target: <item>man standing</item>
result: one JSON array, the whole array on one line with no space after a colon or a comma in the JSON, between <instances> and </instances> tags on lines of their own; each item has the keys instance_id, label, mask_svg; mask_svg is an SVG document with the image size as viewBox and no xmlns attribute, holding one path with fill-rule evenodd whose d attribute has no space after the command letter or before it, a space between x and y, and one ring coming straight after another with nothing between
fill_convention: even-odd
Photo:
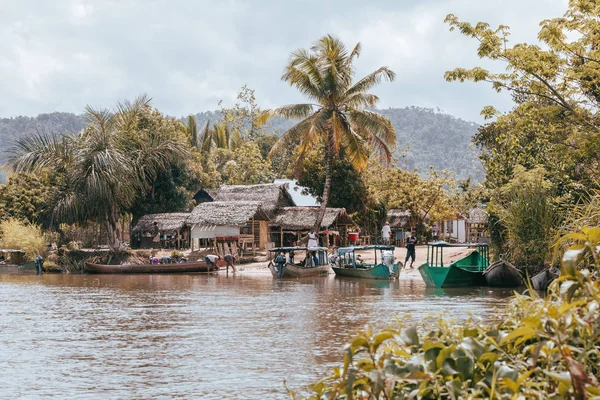
<instances>
[{"instance_id":1,"label":"man standing","mask_svg":"<svg viewBox=\"0 0 600 400\"><path fill-rule=\"evenodd\" d=\"M274 259L274 263L276 267L277 275L278 279L282 280L283 272L285 267L286 259L282 252L278 252L275 258Z\"/></svg>"},{"instance_id":2,"label":"man standing","mask_svg":"<svg viewBox=\"0 0 600 400\"><path fill-rule=\"evenodd\" d=\"M406 239L406 244L407 252L405 260L405 265L406 265L410 257L411 261L410 267L411 269L413 268L413 264L415 260L416 255L415 252L415 247L418 241L415 235L416 234L413 230L410 237Z\"/></svg>"},{"instance_id":3,"label":"man standing","mask_svg":"<svg viewBox=\"0 0 600 400\"><path fill-rule=\"evenodd\" d=\"M389 245L390 243L391 227L390 229L389 222L386 221L386 222L382 229L382 234L383 244L385 245Z\"/></svg>"},{"instance_id":4,"label":"man standing","mask_svg":"<svg viewBox=\"0 0 600 400\"><path fill-rule=\"evenodd\" d=\"M35 258L35 266L37 275L39 275L43 274L43 258L39 255L38 254Z\"/></svg>"},{"instance_id":5,"label":"man standing","mask_svg":"<svg viewBox=\"0 0 600 400\"><path fill-rule=\"evenodd\" d=\"M434 241L439 241L439 229L436 222L435 224L434 222L432 229L433 242Z\"/></svg>"},{"instance_id":6,"label":"man standing","mask_svg":"<svg viewBox=\"0 0 600 400\"><path fill-rule=\"evenodd\" d=\"M205 261L207 265L208 269L208 271L217 270L218 270L216 263L217 260L220 260L220 256L218 255L212 255L210 254L205 256Z\"/></svg>"}]
</instances>

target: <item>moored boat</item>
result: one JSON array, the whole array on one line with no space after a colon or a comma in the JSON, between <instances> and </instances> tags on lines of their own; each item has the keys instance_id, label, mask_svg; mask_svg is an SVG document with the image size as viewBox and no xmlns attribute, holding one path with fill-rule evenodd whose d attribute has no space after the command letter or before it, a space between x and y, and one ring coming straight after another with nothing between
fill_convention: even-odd
<instances>
[{"instance_id":1,"label":"moored boat","mask_svg":"<svg viewBox=\"0 0 600 400\"><path fill-rule=\"evenodd\" d=\"M546 291L550 284L559 276L559 271L552 269L547 269L535 275L531 278L531 282L532 286L535 290L542 291Z\"/></svg>"},{"instance_id":2,"label":"moored boat","mask_svg":"<svg viewBox=\"0 0 600 400\"><path fill-rule=\"evenodd\" d=\"M281 252L287 258L283 269L282 278L297 278L329 274L329 265L327 255L328 248L323 247L281 247L268 250L275 255ZM274 262L270 261L268 267L274 277L278 277L278 273L277 268Z\"/></svg>"},{"instance_id":3,"label":"moored boat","mask_svg":"<svg viewBox=\"0 0 600 400\"><path fill-rule=\"evenodd\" d=\"M208 266L205 262L185 263L157 264L137 264L115 265L106 265L87 262L85 264L84 272L92 274L126 274L145 273L149 274L158 273L202 273L219 271L219 264L223 263L219 260L216 266Z\"/></svg>"},{"instance_id":4,"label":"moored boat","mask_svg":"<svg viewBox=\"0 0 600 400\"><path fill-rule=\"evenodd\" d=\"M419 271L425 283L429 287L438 287L479 286L485 285L486 283L483 273L489 265L489 249L487 244L483 243L457 244L452 244L442 241L438 241L433 243L428 243L427 248L427 262L419 267ZM476 249L463 258L444 266L443 255L443 249L449 247L459 247L472 248Z\"/></svg>"},{"instance_id":5,"label":"moored boat","mask_svg":"<svg viewBox=\"0 0 600 400\"><path fill-rule=\"evenodd\" d=\"M483 273L488 286L497 287L518 287L524 285L524 280L519 270L509 262L504 260L499 260L488 267Z\"/></svg>"},{"instance_id":6,"label":"moored boat","mask_svg":"<svg viewBox=\"0 0 600 400\"><path fill-rule=\"evenodd\" d=\"M355 278L387 280L399 277L399 267L395 260L394 254L395 246L372 245L370 246L363 246L339 248L335 259L330 265L337 276L351 277ZM362 261L356 254L357 251L368 251L374 251L374 262ZM380 255L378 263L378 250ZM400 262L400 270L402 265Z\"/></svg>"}]
</instances>

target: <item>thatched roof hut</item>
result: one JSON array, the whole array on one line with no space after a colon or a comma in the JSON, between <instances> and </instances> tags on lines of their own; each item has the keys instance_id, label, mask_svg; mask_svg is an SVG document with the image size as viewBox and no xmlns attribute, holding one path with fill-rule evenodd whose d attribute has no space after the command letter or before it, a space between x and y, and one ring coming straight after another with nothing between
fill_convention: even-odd
<instances>
[{"instance_id":1,"label":"thatched roof hut","mask_svg":"<svg viewBox=\"0 0 600 400\"><path fill-rule=\"evenodd\" d=\"M218 189L215 200L217 202L259 202L263 211L266 213L269 218L273 218L277 210L282 207L296 206L289 193L287 184L259 184L257 185L223 185Z\"/></svg>"},{"instance_id":2,"label":"thatched roof hut","mask_svg":"<svg viewBox=\"0 0 600 400\"><path fill-rule=\"evenodd\" d=\"M216 191L203 189L200 189L194 194L193 199L195 200L197 204L200 204L206 202L211 202L215 200L216 195Z\"/></svg>"},{"instance_id":3,"label":"thatched roof hut","mask_svg":"<svg viewBox=\"0 0 600 400\"><path fill-rule=\"evenodd\" d=\"M269 220L260 203L256 201L215 201L200 204L196 206L189 216L186 221L188 225L209 226L236 226L241 227L246 225L250 219L261 220Z\"/></svg>"},{"instance_id":4,"label":"thatched roof hut","mask_svg":"<svg viewBox=\"0 0 600 400\"><path fill-rule=\"evenodd\" d=\"M279 226L285 230L298 231L311 229L316 222L320 208L318 207L282 207L277 213L271 225ZM326 228L331 226L348 225L355 225L354 221L346 212L345 208L327 208L321 226Z\"/></svg>"},{"instance_id":5,"label":"thatched roof hut","mask_svg":"<svg viewBox=\"0 0 600 400\"><path fill-rule=\"evenodd\" d=\"M395 209L390 209L387 213L387 218L386 218L390 225L390 228L395 229L405 228L411 217L411 213L407 210Z\"/></svg>"},{"instance_id":6,"label":"thatched roof hut","mask_svg":"<svg viewBox=\"0 0 600 400\"><path fill-rule=\"evenodd\" d=\"M185 226L185 222L190 214L188 213L160 213L158 214L149 214L144 216L140 219L132 230L132 232L149 232L153 230L154 222L156 221L160 232L170 232L179 230Z\"/></svg>"}]
</instances>

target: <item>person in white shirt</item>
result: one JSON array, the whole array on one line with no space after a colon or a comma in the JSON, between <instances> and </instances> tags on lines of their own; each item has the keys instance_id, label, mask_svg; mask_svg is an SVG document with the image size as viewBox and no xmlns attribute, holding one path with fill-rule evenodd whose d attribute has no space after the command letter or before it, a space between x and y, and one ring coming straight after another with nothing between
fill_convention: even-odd
<instances>
[{"instance_id":1,"label":"person in white shirt","mask_svg":"<svg viewBox=\"0 0 600 400\"><path fill-rule=\"evenodd\" d=\"M381 231L382 232L383 244L388 245L390 244L391 229L389 225L389 222L386 222Z\"/></svg>"},{"instance_id":2,"label":"person in white shirt","mask_svg":"<svg viewBox=\"0 0 600 400\"><path fill-rule=\"evenodd\" d=\"M318 247L319 246L318 237L317 233L313 230L308 235L308 242L307 247L310 248Z\"/></svg>"},{"instance_id":3,"label":"person in white shirt","mask_svg":"<svg viewBox=\"0 0 600 400\"><path fill-rule=\"evenodd\" d=\"M218 268L216 264L216 261L221 259L219 255L212 255L210 254L205 256L205 261L208 267L209 271L212 270L217 270Z\"/></svg>"}]
</instances>

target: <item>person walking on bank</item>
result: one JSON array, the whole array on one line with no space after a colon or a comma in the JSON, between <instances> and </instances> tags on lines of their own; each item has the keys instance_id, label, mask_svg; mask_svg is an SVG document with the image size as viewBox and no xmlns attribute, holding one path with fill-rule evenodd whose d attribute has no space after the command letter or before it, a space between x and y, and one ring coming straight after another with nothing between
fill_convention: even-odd
<instances>
[{"instance_id":1,"label":"person walking on bank","mask_svg":"<svg viewBox=\"0 0 600 400\"><path fill-rule=\"evenodd\" d=\"M382 229L382 234L383 244L385 245L389 245L390 243L391 229L389 225L389 222L386 221L386 222Z\"/></svg>"},{"instance_id":2,"label":"person walking on bank","mask_svg":"<svg viewBox=\"0 0 600 400\"><path fill-rule=\"evenodd\" d=\"M406 246L407 252L405 260L405 267L410 257L411 261L410 268L411 270L416 257L415 247L418 241L415 235L415 233L413 230L410 237L406 239Z\"/></svg>"},{"instance_id":3,"label":"person walking on bank","mask_svg":"<svg viewBox=\"0 0 600 400\"><path fill-rule=\"evenodd\" d=\"M209 271L216 270L218 270L218 266L216 265L216 261L221 259L219 255L212 255L210 254L205 256L205 261L207 265Z\"/></svg>"},{"instance_id":4,"label":"person walking on bank","mask_svg":"<svg viewBox=\"0 0 600 400\"><path fill-rule=\"evenodd\" d=\"M274 263L276 268L277 274L277 278L281 280L283 275L284 270L286 261L286 258L282 252L278 252L274 260Z\"/></svg>"},{"instance_id":5,"label":"person walking on bank","mask_svg":"<svg viewBox=\"0 0 600 400\"><path fill-rule=\"evenodd\" d=\"M224 256L224 260L226 263L226 271L228 274L229 268L230 266L232 269L233 274L237 273L234 265L236 258L235 256L231 254L228 254Z\"/></svg>"},{"instance_id":6,"label":"person walking on bank","mask_svg":"<svg viewBox=\"0 0 600 400\"><path fill-rule=\"evenodd\" d=\"M39 255L38 254L35 258L35 266L37 275L39 275L43 274L43 258Z\"/></svg>"}]
</instances>

